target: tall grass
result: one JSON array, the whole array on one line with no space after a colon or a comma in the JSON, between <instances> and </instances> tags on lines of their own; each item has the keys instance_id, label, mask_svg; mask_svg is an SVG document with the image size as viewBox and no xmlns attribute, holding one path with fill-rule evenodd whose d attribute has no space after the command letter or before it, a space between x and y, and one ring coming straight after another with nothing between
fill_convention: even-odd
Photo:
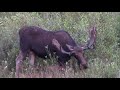
<instances>
[{"instance_id":1,"label":"tall grass","mask_svg":"<svg viewBox=\"0 0 120 90\"><path fill-rule=\"evenodd\" d=\"M119 41L120 38L118 32L119 34L120 13L118 12L1 12L0 15L0 77L3 78L14 78L15 76L15 59L18 54L19 48L19 39L18 32L20 28L26 25L31 26L38 26L44 29L52 31L59 30L64 29L62 30L68 31L75 41L80 44L86 42L88 38L88 32L92 26L96 26L97 28L97 38L96 49L94 50L87 51L86 50L85 55L88 60L89 65L89 69L88 69L84 71L80 71L77 67L76 60L73 58L68 62L67 69L62 72L58 70L57 61L56 63L56 58L53 58L45 60L42 59L37 57L36 60L36 67L32 74L30 73L28 68L29 64L29 62L28 57L23 63L23 69L21 75L21 77L25 78L30 77L43 78L47 77L52 78L119 78L120 76L120 59L119 61L120 55L120 51L118 47ZM73 62L75 65L76 70L75 71L72 67Z\"/></svg>"}]
</instances>

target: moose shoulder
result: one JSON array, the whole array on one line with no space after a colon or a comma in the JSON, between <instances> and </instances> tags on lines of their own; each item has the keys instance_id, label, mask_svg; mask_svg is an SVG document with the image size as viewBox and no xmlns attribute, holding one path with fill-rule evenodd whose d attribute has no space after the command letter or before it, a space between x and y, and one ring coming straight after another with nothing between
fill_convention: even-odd
<instances>
[{"instance_id":1,"label":"moose shoulder","mask_svg":"<svg viewBox=\"0 0 120 90\"><path fill-rule=\"evenodd\" d=\"M84 57L84 50L89 49L91 49L91 46L92 48L95 42L95 38L96 38L94 34L96 34L96 28L94 28L91 30L92 34L90 35L90 39L88 41L86 45L82 46L78 46L74 40L72 38L69 33L63 30L55 31L50 31L44 30L41 28L34 26L25 26L19 30L20 44L20 49L19 54L16 59L16 77L20 77L19 76L20 65L23 60L27 55L28 54L30 60L30 64L33 66L34 64L35 56L38 56L42 58L45 58L46 55L49 59L49 56L46 50L46 46L50 52L52 56L55 51L58 58L58 64L61 66L65 66L65 64L69 59L70 61L70 57L73 56L77 59L79 66L80 64L84 67L82 68L87 68L87 62Z\"/></svg>"}]
</instances>

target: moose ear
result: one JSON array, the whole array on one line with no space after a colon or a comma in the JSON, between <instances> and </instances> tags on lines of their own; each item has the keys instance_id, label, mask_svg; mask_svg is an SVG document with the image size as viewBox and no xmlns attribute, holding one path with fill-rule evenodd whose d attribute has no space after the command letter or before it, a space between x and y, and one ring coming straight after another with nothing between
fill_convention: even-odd
<instances>
[{"instance_id":1,"label":"moose ear","mask_svg":"<svg viewBox=\"0 0 120 90\"><path fill-rule=\"evenodd\" d=\"M70 45L66 44L66 45L70 51L73 51L74 49L74 47Z\"/></svg>"},{"instance_id":2,"label":"moose ear","mask_svg":"<svg viewBox=\"0 0 120 90\"><path fill-rule=\"evenodd\" d=\"M59 42L55 39L53 39L52 42L53 45L56 46L57 49L60 50L60 46Z\"/></svg>"}]
</instances>

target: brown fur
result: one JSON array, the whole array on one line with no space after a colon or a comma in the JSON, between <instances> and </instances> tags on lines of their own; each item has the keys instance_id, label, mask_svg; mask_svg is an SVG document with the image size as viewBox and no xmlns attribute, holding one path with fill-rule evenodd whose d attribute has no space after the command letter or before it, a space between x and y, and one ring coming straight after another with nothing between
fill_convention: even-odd
<instances>
[{"instance_id":1,"label":"brown fur","mask_svg":"<svg viewBox=\"0 0 120 90\"><path fill-rule=\"evenodd\" d=\"M65 64L69 59L70 61L70 57L73 56L77 59L79 66L80 64L80 63L85 67L83 68L87 68L87 63L85 59L83 54L84 54L82 47L78 47L74 40L72 38L69 33L63 30L55 31L50 31L44 30L41 28L34 26L26 26L24 27L19 30L20 44L20 51L18 57L16 59L16 77L19 77L19 71L21 63L28 53L30 59L30 63L33 67L34 63L35 56L40 56L38 57L45 58L47 56L49 59L49 56L46 50L46 47L48 47L47 49L49 50L52 55L53 55L54 52L56 52L56 54L58 57L58 62L60 66L65 66ZM52 41L54 40L57 40L58 43L55 46ZM72 52L72 54L67 54L68 52ZM62 49L59 48L61 47Z\"/></svg>"}]
</instances>

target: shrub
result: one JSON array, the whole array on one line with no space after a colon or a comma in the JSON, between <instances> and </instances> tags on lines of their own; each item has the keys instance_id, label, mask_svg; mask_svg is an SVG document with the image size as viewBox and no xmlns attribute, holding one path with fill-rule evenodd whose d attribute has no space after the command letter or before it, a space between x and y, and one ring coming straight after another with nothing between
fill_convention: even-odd
<instances>
[{"instance_id":1,"label":"shrub","mask_svg":"<svg viewBox=\"0 0 120 90\"><path fill-rule=\"evenodd\" d=\"M96 49L94 50L86 51L85 54L88 60L90 68L84 73L79 72L81 73L72 74L75 72L66 72L64 77L98 77L117 77L116 75L119 70L119 63L120 65L119 56L120 52L117 46L120 40L119 31L119 22L120 16L119 18L119 13L115 12L1 12L0 15L0 64L1 68L6 67L2 64L6 62L7 62L7 66L8 70L13 70L11 71L12 73L15 69L15 59L18 54L19 48L19 37L18 32L20 28L26 25L32 25L39 26L44 29L49 30L55 30L64 29L66 32L67 30L77 43L86 43L87 40L89 35L88 36L88 31L90 30L92 26L96 26L97 28L97 38ZM2 70L2 74L0 76L3 77L13 77L11 73L6 76L5 75L4 70L1 69L0 68L0 72ZM72 60L68 63L74 62L74 59L70 59ZM44 64L44 62L40 61L40 65ZM40 59L35 60L38 61L42 59ZM71 73L71 76L67 75Z\"/></svg>"}]
</instances>

